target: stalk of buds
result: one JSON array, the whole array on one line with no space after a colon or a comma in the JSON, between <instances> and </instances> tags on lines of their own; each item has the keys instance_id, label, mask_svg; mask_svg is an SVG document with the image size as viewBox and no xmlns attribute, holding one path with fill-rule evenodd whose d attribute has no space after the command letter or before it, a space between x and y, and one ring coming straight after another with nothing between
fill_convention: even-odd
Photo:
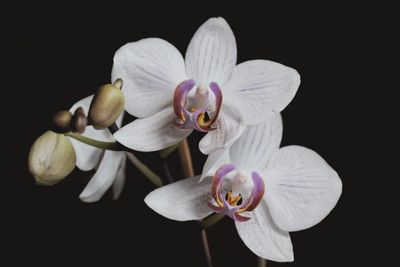
<instances>
[{"instance_id":1,"label":"stalk of buds","mask_svg":"<svg viewBox=\"0 0 400 267\"><path fill-rule=\"evenodd\" d=\"M39 185L52 185L57 183L62 180L71 173L76 164L76 158L75 151L70 141L64 134L72 131L76 133L83 134L88 124L98 130L106 128L113 125L124 109L124 98L121 90L122 84L122 80L118 79L112 84L108 84L101 86L93 98L89 110L89 118L86 116L85 111L82 107L77 108L73 114L69 111L59 111L53 117L54 130L57 132L47 131L35 141L30 150L28 162L30 171Z\"/></svg>"}]
</instances>

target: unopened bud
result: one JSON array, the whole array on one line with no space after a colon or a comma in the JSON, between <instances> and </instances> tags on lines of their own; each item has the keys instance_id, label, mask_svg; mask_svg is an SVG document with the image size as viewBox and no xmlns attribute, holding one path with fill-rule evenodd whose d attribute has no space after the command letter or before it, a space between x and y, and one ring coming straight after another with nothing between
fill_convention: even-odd
<instances>
[{"instance_id":1,"label":"unopened bud","mask_svg":"<svg viewBox=\"0 0 400 267\"><path fill-rule=\"evenodd\" d=\"M57 129L55 129L59 132L67 132L71 130L71 126L72 114L70 111L58 111L53 117L53 122Z\"/></svg>"},{"instance_id":2,"label":"unopened bud","mask_svg":"<svg viewBox=\"0 0 400 267\"><path fill-rule=\"evenodd\" d=\"M72 129L74 132L83 133L88 123L88 120L82 107L79 107L79 108L75 110L72 120Z\"/></svg>"},{"instance_id":3,"label":"unopened bud","mask_svg":"<svg viewBox=\"0 0 400 267\"><path fill-rule=\"evenodd\" d=\"M103 129L108 127L112 125L117 119L124 110L124 99L122 91L120 89L122 85L122 79L117 79L114 84L108 84L101 86L95 95L91 103L89 111L89 121L92 126L96 129Z\"/></svg>"},{"instance_id":4,"label":"unopened bud","mask_svg":"<svg viewBox=\"0 0 400 267\"><path fill-rule=\"evenodd\" d=\"M75 166L76 162L76 155L70 140L62 134L58 134L51 131L47 131L36 140L32 146L30 151L28 160L29 170L34 177L38 185L52 185L57 183L62 180L71 173Z\"/></svg>"}]
</instances>

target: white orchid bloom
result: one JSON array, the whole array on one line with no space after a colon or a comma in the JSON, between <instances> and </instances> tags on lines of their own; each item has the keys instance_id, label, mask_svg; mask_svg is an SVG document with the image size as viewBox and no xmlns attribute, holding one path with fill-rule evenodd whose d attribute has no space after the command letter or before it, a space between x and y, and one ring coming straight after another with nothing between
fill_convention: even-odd
<instances>
[{"instance_id":1,"label":"white orchid bloom","mask_svg":"<svg viewBox=\"0 0 400 267\"><path fill-rule=\"evenodd\" d=\"M282 132L282 124L280 114L270 120L260 124L247 127L243 135L229 148L214 153L209 156L203 170L204 179L199 183L200 176L188 178L155 190L148 195L145 199L146 204L158 213L170 219L181 221L202 219L213 212L222 213L234 219L238 233L246 245L258 256L278 262L293 261L293 250L289 232L308 228L318 223L327 216L336 204L341 194L342 185L337 173L314 151L300 146L290 146L279 148Z\"/></svg>"},{"instance_id":2,"label":"white orchid bloom","mask_svg":"<svg viewBox=\"0 0 400 267\"><path fill-rule=\"evenodd\" d=\"M71 141L76 153L76 166L83 171L88 171L96 168L96 172L80 195L80 199L85 202L93 202L98 201L111 186L113 187L113 198L117 199L121 193L125 182L125 175L126 157L125 152L113 151L107 151L85 144L74 139L70 138ZM82 135L101 141L110 142L115 141L108 129L101 130L97 130L88 125ZM93 95L80 100L69 110L73 113L77 108L82 107L87 115ZM120 127L122 120L122 116L120 116L116 122Z\"/></svg>"},{"instance_id":3,"label":"white orchid bloom","mask_svg":"<svg viewBox=\"0 0 400 267\"><path fill-rule=\"evenodd\" d=\"M233 33L227 22L222 18L211 18L202 25L193 36L186 52L185 60L177 49L165 40L154 38L143 39L123 46L115 53L112 74L112 81L121 78L124 82L123 92L125 96L127 112L139 118L118 131L114 136L120 143L137 151L156 151L177 143L186 137L194 130L208 133L201 141L199 145L201 151L206 154L233 143L245 129L245 125L259 123L278 113L286 107L294 96L300 83L300 77L295 70L275 62L264 60L252 60L236 65L237 55L236 41Z\"/></svg>"}]
</instances>

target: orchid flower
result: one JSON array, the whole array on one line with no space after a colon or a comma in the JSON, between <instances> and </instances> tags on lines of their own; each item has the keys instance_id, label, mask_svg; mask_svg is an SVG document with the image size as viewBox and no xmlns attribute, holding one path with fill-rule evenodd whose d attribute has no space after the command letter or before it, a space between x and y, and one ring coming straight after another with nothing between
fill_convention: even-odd
<instances>
[{"instance_id":1,"label":"orchid flower","mask_svg":"<svg viewBox=\"0 0 400 267\"><path fill-rule=\"evenodd\" d=\"M126 156L125 152L103 150L83 143L72 138L70 138L76 154L76 166L83 171L88 171L93 169L97 170L85 188L79 196L82 201L87 202L93 202L98 201L111 186L113 187L113 198L116 199L120 196L125 182L125 176ZM82 135L101 141L110 142L115 141L108 129L101 130L97 130L88 125ZM93 96L89 96L76 103L70 110L72 113L81 106L87 115ZM122 117L121 115L116 122L120 127L122 121Z\"/></svg>"},{"instance_id":2,"label":"orchid flower","mask_svg":"<svg viewBox=\"0 0 400 267\"><path fill-rule=\"evenodd\" d=\"M124 80L123 92L125 96L127 112L139 118L113 134L116 140L126 146L138 151L156 151L175 144L186 137L194 130L207 133L198 146L201 151L207 154L231 144L243 133L246 125L262 122L284 109L293 98L300 83L299 74L293 69L268 60L252 60L236 65L237 55L236 39L228 23L222 18L210 18L197 30L189 44L184 61L180 52L172 45L164 40L156 38L143 39L123 46L115 53L112 74L112 80L119 78Z\"/></svg>"},{"instance_id":3,"label":"orchid flower","mask_svg":"<svg viewBox=\"0 0 400 267\"><path fill-rule=\"evenodd\" d=\"M276 115L273 119L259 124L247 127L244 133L231 147L215 152L209 156L203 169L202 179L198 176L188 178L155 190L148 195L145 199L146 204L156 212L170 219L181 221L202 219L213 212L224 214L234 220L238 233L245 244L257 255L263 258L279 262L294 261L293 250L289 232L308 228L318 223L327 216L336 204L341 194L342 186L339 176L315 151L299 146L290 146L279 148L282 134L282 124L280 115Z\"/></svg>"}]
</instances>

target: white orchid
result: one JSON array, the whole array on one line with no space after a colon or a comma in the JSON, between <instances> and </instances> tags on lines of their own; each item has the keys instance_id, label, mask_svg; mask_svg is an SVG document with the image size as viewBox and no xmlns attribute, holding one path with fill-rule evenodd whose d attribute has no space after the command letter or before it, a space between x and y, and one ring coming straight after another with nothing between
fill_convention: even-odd
<instances>
[{"instance_id":1,"label":"white orchid","mask_svg":"<svg viewBox=\"0 0 400 267\"><path fill-rule=\"evenodd\" d=\"M96 168L96 172L80 195L80 199L85 202L93 202L98 201L111 186L113 187L113 198L117 199L121 193L124 185L125 179L126 153L124 152L104 150L85 144L70 137L71 141L76 153L76 166L83 171L88 171ZM110 142L115 141L108 129L102 130L97 130L88 125L82 135L101 141ZM76 103L70 110L72 113L81 106L87 115L93 96L89 96ZM122 116L120 116L116 122L119 127L122 121Z\"/></svg>"},{"instance_id":2,"label":"white orchid","mask_svg":"<svg viewBox=\"0 0 400 267\"><path fill-rule=\"evenodd\" d=\"M264 60L252 60L236 65L237 55L236 41L232 31L227 22L222 18L211 18L200 27L193 37L186 52L185 60L177 49L165 40L154 38L143 39L123 46L115 53L112 80L122 78L124 82L123 92L126 100L126 111L139 118L121 129L113 136L124 145L138 151L156 151L177 143L189 135L194 130L208 133L201 141L199 145L201 151L206 154L231 144L241 135L247 125L262 122L284 109L295 95L301 79L295 70L275 62Z\"/></svg>"},{"instance_id":3,"label":"white orchid","mask_svg":"<svg viewBox=\"0 0 400 267\"><path fill-rule=\"evenodd\" d=\"M318 223L327 216L336 204L341 194L342 185L337 173L314 151L300 146L290 146L279 148L282 134L282 124L280 115L276 115L273 119L260 124L247 127L244 133L231 147L214 153L209 156L203 170L203 180L199 183L200 176L188 178L155 190L148 195L145 199L146 204L158 213L170 219L181 221L202 219L213 212L222 213L233 219L240 237L249 248L260 257L280 262L287 261L293 261L293 250L289 232L308 228Z\"/></svg>"}]
</instances>

